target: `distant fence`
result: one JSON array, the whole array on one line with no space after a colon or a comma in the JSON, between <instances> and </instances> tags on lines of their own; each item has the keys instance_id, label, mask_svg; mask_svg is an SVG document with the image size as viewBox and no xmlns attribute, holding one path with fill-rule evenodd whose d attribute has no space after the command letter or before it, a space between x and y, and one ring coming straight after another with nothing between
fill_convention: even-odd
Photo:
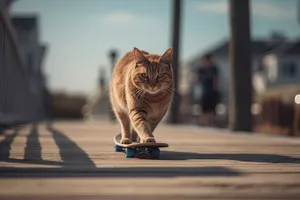
<instances>
[{"instance_id":1,"label":"distant fence","mask_svg":"<svg viewBox=\"0 0 300 200\"><path fill-rule=\"evenodd\" d=\"M261 105L261 112L257 119L257 131L261 132L279 134L285 135L300 136L300 105L296 104L294 100L295 96L300 93L300 86L294 85L296 86L288 86L275 90L268 92L260 98L259 102Z\"/></svg>"},{"instance_id":2,"label":"distant fence","mask_svg":"<svg viewBox=\"0 0 300 200\"><path fill-rule=\"evenodd\" d=\"M38 120L40 115L35 111L34 113L34 101L35 99L33 95L30 91L29 82L29 78L23 62L13 26L12 26L8 15L5 10L0 10L0 129L4 127L22 123L26 123Z\"/></svg>"},{"instance_id":3,"label":"distant fence","mask_svg":"<svg viewBox=\"0 0 300 200\"><path fill-rule=\"evenodd\" d=\"M83 119L84 115L83 108L87 103L86 97L83 95L68 95L70 94L55 92L57 93L52 93L51 102L51 112L50 117L53 119Z\"/></svg>"}]
</instances>

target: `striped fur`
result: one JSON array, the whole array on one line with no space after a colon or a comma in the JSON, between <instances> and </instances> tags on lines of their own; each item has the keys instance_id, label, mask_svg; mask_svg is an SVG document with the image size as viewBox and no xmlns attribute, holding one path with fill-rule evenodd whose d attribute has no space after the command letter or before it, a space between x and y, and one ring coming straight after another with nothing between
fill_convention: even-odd
<instances>
[{"instance_id":1,"label":"striped fur","mask_svg":"<svg viewBox=\"0 0 300 200\"><path fill-rule=\"evenodd\" d=\"M134 48L134 50L127 53L118 61L112 75L112 79L110 85L110 98L113 110L121 126L122 138L121 143L130 143L139 136L141 142L155 142L153 132L165 114L172 100L173 94L173 75L171 63L172 63L172 48L168 49L162 56L156 55Z\"/></svg>"}]
</instances>

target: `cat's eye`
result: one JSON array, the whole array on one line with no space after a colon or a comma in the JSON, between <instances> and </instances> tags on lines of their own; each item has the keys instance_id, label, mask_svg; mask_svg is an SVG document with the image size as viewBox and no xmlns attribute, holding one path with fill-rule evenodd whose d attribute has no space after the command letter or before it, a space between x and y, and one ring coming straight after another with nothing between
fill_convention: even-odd
<instances>
[{"instance_id":1,"label":"cat's eye","mask_svg":"<svg viewBox=\"0 0 300 200\"><path fill-rule=\"evenodd\" d=\"M163 73L161 73L156 76L159 78L161 78L165 76Z\"/></svg>"},{"instance_id":2,"label":"cat's eye","mask_svg":"<svg viewBox=\"0 0 300 200\"><path fill-rule=\"evenodd\" d=\"M145 73L141 73L140 76L144 78L147 78L149 76Z\"/></svg>"}]
</instances>

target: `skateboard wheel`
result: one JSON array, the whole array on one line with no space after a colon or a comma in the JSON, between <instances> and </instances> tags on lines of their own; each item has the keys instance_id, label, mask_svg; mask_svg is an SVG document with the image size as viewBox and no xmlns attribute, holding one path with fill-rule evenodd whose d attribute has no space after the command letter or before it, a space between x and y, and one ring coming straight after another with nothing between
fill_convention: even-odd
<instances>
[{"instance_id":1,"label":"skateboard wheel","mask_svg":"<svg viewBox=\"0 0 300 200\"><path fill-rule=\"evenodd\" d=\"M115 151L118 152L122 152L123 150L121 146L115 145L114 144Z\"/></svg>"},{"instance_id":2,"label":"skateboard wheel","mask_svg":"<svg viewBox=\"0 0 300 200\"><path fill-rule=\"evenodd\" d=\"M151 157L154 159L159 159L160 155L160 149L158 148L155 148L151 149Z\"/></svg>"},{"instance_id":3,"label":"skateboard wheel","mask_svg":"<svg viewBox=\"0 0 300 200\"><path fill-rule=\"evenodd\" d=\"M135 150L130 148L126 148L125 151L125 157L127 158L131 158L135 157Z\"/></svg>"}]
</instances>

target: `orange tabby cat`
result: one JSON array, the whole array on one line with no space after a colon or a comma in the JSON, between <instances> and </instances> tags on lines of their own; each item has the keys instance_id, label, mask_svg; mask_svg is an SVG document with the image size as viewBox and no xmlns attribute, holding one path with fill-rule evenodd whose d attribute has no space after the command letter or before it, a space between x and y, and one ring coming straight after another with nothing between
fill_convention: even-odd
<instances>
[{"instance_id":1,"label":"orange tabby cat","mask_svg":"<svg viewBox=\"0 0 300 200\"><path fill-rule=\"evenodd\" d=\"M161 56L153 54L134 48L134 50L127 53L118 61L112 75L112 79L110 85L110 98L113 110L120 123L122 136L121 143L126 144L136 141L138 136L139 136L141 143L150 142L156 142L153 133L154 130L164 116L172 100L173 94L172 57L172 48L169 49ZM133 128L131 132L130 124L132 124Z\"/></svg>"}]
</instances>

